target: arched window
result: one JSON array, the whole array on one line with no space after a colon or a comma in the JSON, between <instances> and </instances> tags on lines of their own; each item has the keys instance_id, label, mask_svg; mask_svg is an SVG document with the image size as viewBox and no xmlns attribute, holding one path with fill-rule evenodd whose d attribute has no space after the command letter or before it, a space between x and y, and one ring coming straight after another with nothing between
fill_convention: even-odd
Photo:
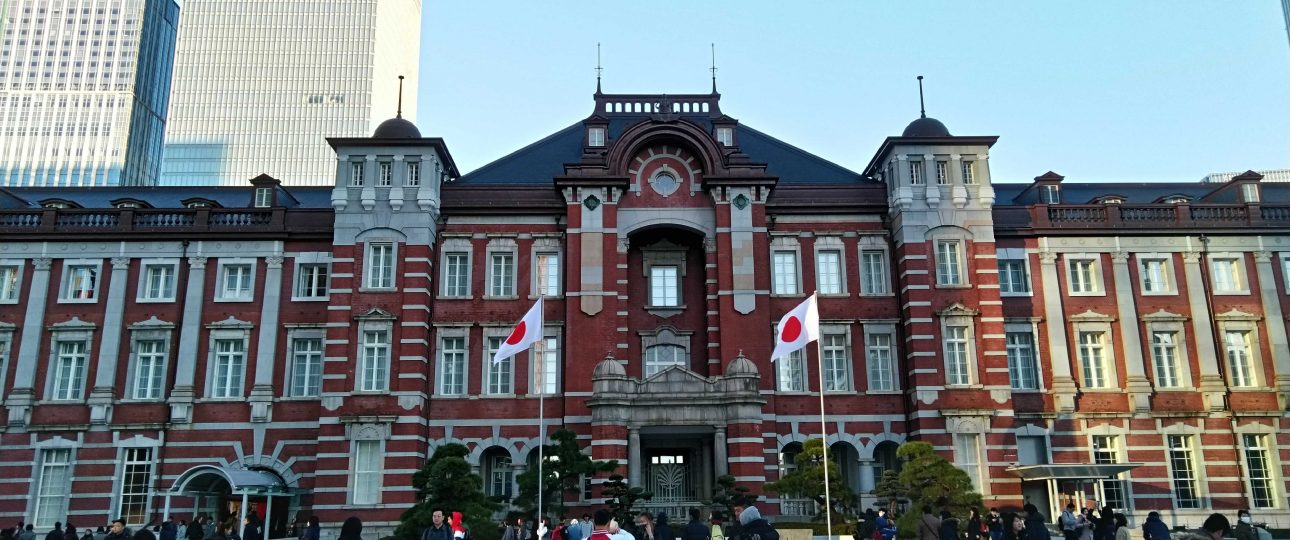
<instances>
[{"instance_id":1,"label":"arched window","mask_svg":"<svg viewBox=\"0 0 1290 540\"><path fill-rule=\"evenodd\" d=\"M688 354L685 348L678 345L668 344L660 344L646 348L645 355L644 377L649 377L666 369L671 366L677 366L686 367L688 363Z\"/></svg>"}]
</instances>

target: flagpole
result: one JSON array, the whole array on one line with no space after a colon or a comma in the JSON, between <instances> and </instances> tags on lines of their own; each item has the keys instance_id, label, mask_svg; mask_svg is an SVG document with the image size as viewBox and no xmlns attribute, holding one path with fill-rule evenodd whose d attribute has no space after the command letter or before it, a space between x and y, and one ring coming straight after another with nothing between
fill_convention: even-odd
<instances>
[{"instance_id":1,"label":"flagpole","mask_svg":"<svg viewBox=\"0 0 1290 540\"><path fill-rule=\"evenodd\" d=\"M538 448L539 452L538 469L538 498L537 515L535 519L535 529L540 526L543 513L543 498L545 479L543 472L545 439L544 426L544 398L545 394L542 376L542 355L541 351L544 347L544 339L538 339L530 353L534 360L535 374L539 398Z\"/></svg>"},{"instance_id":2,"label":"flagpole","mask_svg":"<svg viewBox=\"0 0 1290 540\"><path fill-rule=\"evenodd\" d=\"M825 386L822 340L823 335L816 339L817 353L819 388L820 419L823 457L825 510L827 539L832 540L831 519L831 502L829 472L828 466L829 462L827 434L827 424L825 416L825 402L824 398Z\"/></svg>"}]
</instances>

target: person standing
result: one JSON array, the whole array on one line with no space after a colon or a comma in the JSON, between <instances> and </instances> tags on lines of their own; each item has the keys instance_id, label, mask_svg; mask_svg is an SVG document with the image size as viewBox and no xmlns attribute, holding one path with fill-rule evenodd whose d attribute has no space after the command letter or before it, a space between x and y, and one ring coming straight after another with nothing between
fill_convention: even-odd
<instances>
[{"instance_id":1,"label":"person standing","mask_svg":"<svg viewBox=\"0 0 1290 540\"><path fill-rule=\"evenodd\" d=\"M658 540L676 540L676 536L670 526L666 512L660 512L657 516L655 524L655 535Z\"/></svg>"},{"instance_id":2,"label":"person standing","mask_svg":"<svg viewBox=\"0 0 1290 540\"><path fill-rule=\"evenodd\" d=\"M766 519L762 517L757 507L748 504L739 515L740 533L738 540L779 540L778 532L774 529Z\"/></svg>"},{"instance_id":3,"label":"person standing","mask_svg":"<svg viewBox=\"0 0 1290 540\"><path fill-rule=\"evenodd\" d=\"M584 514L584 523L592 523L592 531L586 536L587 540L611 540L608 529L612 519L610 513L604 509L598 509L594 515L594 521Z\"/></svg>"},{"instance_id":4,"label":"person standing","mask_svg":"<svg viewBox=\"0 0 1290 540\"><path fill-rule=\"evenodd\" d=\"M917 538L920 540L940 540L940 534L941 520L934 515L930 506L926 505L922 507L922 515L917 525Z\"/></svg>"},{"instance_id":5,"label":"person standing","mask_svg":"<svg viewBox=\"0 0 1290 540\"><path fill-rule=\"evenodd\" d=\"M27 524L22 528L21 523L16 536L17 540L36 540L36 535L33 524Z\"/></svg>"},{"instance_id":6,"label":"person standing","mask_svg":"<svg viewBox=\"0 0 1290 540\"><path fill-rule=\"evenodd\" d=\"M579 520L575 518L569 519L567 524L564 528L563 533L564 540L587 540L583 535L583 530Z\"/></svg>"},{"instance_id":7,"label":"person standing","mask_svg":"<svg viewBox=\"0 0 1290 540\"><path fill-rule=\"evenodd\" d=\"M1253 525L1250 513L1247 509L1238 510L1238 521L1234 529L1233 534L1236 540L1258 540L1258 535Z\"/></svg>"},{"instance_id":8,"label":"person standing","mask_svg":"<svg viewBox=\"0 0 1290 540\"><path fill-rule=\"evenodd\" d=\"M710 540L710 528L702 522L700 508L689 508L689 520L684 531L683 540Z\"/></svg>"},{"instance_id":9,"label":"person standing","mask_svg":"<svg viewBox=\"0 0 1290 540\"><path fill-rule=\"evenodd\" d=\"M63 540L64 535L61 522L55 522L53 530L46 534L45 540Z\"/></svg>"},{"instance_id":10,"label":"person standing","mask_svg":"<svg viewBox=\"0 0 1290 540\"><path fill-rule=\"evenodd\" d=\"M1159 512L1151 511L1142 526L1143 536L1144 540L1171 540L1171 536L1169 528L1163 521Z\"/></svg>"},{"instance_id":11,"label":"person standing","mask_svg":"<svg viewBox=\"0 0 1290 540\"><path fill-rule=\"evenodd\" d=\"M302 540L320 540L320 525L317 516L311 515L307 521L307 525L304 529Z\"/></svg>"},{"instance_id":12,"label":"person standing","mask_svg":"<svg viewBox=\"0 0 1290 540\"><path fill-rule=\"evenodd\" d=\"M109 531L104 540L127 540L131 538L132 534L127 527L123 519L119 518L112 521Z\"/></svg>"},{"instance_id":13,"label":"person standing","mask_svg":"<svg viewBox=\"0 0 1290 540\"><path fill-rule=\"evenodd\" d=\"M1079 540L1080 531L1079 520L1075 512L1075 504L1068 504L1060 515L1058 523L1066 540Z\"/></svg>"},{"instance_id":14,"label":"person standing","mask_svg":"<svg viewBox=\"0 0 1290 540\"><path fill-rule=\"evenodd\" d=\"M653 515L648 512L643 512L637 516L636 521L637 530L640 536L641 540L657 540L655 533L655 525Z\"/></svg>"},{"instance_id":15,"label":"person standing","mask_svg":"<svg viewBox=\"0 0 1290 540\"><path fill-rule=\"evenodd\" d=\"M988 528L983 521L982 517L977 509L973 508L970 512L967 527L967 536L968 540L980 540L984 534L989 532Z\"/></svg>"},{"instance_id":16,"label":"person standing","mask_svg":"<svg viewBox=\"0 0 1290 540\"><path fill-rule=\"evenodd\" d=\"M1033 503L1027 503L1024 507L1026 515L1024 522L1024 532L1020 536L1025 540L1051 540L1051 536L1047 527L1045 517Z\"/></svg>"},{"instance_id":17,"label":"person standing","mask_svg":"<svg viewBox=\"0 0 1290 540\"><path fill-rule=\"evenodd\" d=\"M726 540L724 525L724 515L719 511L712 511L709 517L709 524L710 528L709 537L710 540Z\"/></svg>"},{"instance_id":18,"label":"person standing","mask_svg":"<svg viewBox=\"0 0 1290 540\"><path fill-rule=\"evenodd\" d=\"M1113 517L1115 521L1116 525L1115 540L1130 540L1131 536L1127 521L1127 517L1122 513L1115 513Z\"/></svg>"},{"instance_id":19,"label":"person standing","mask_svg":"<svg viewBox=\"0 0 1290 540\"><path fill-rule=\"evenodd\" d=\"M997 507L991 507L987 519L987 525L990 535L991 540L1002 540L1003 534L1003 523Z\"/></svg>"},{"instance_id":20,"label":"person standing","mask_svg":"<svg viewBox=\"0 0 1290 540\"><path fill-rule=\"evenodd\" d=\"M338 540L362 540L361 534L363 526L361 520L355 516L351 516L344 521L342 525Z\"/></svg>"},{"instance_id":21,"label":"person standing","mask_svg":"<svg viewBox=\"0 0 1290 540\"><path fill-rule=\"evenodd\" d=\"M940 516L940 525L938 533L939 540L958 540L959 524L959 520L952 515L948 510L942 510Z\"/></svg>"},{"instance_id":22,"label":"person standing","mask_svg":"<svg viewBox=\"0 0 1290 540\"><path fill-rule=\"evenodd\" d=\"M161 528L160 540L178 540L178 526L175 524L173 516L168 516L166 520L162 523Z\"/></svg>"},{"instance_id":23,"label":"person standing","mask_svg":"<svg viewBox=\"0 0 1290 540\"><path fill-rule=\"evenodd\" d=\"M894 521L888 513L887 509L879 509L875 525L883 540L893 540L898 532Z\"/></svg>"},{"instance_id":24,"label":"person standing","mask_svg":"<svg viewBox=\"0 0 1290 540\"><path fill-rule=\"evenodd\" d=\"M436 507L432 512L432 525L424 530L421 536L421 540L451 540L452 536L451 526L446 522L446 518L444 510ZM316 518L310 518L312 522Z\"/></svg>"}]
</instances>

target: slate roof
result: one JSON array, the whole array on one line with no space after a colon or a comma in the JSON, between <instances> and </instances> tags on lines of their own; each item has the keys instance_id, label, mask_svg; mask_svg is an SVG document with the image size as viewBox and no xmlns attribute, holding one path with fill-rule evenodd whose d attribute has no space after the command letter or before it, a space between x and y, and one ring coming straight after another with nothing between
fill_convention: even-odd
<instances>
[{"instance_id":1,"label":"slate roof","mask_svg":"<svg viewBox=\"0 0 1290 540\"><path fill-rule=\"evenodd\" d=\"M0 209L39 208L41 200L58 199L74 202L84 208L113 208L111 201L119 199L138 199L155 208L184 208L182 201L195 198L209 199L226 208L243 208L251 206L254 190L253 186L163 186L135 187L94 187L72 188L34 187L10 187L0 188ZM291 187L279 187L279 199L287 208L331 208L330 200L332 188L324 186L314 187L295 186Z\"/></svg>"},{"instance_id":2,"label":"slate roof","mask_svg":"<svg viewBox=\"0 0 1290 540\"><path fill-rule=\"evenodd\" d=\"M1062 204L1095 204L1099 198L1112 195L1122 197L1127 204L1148 204L1159 203L1163 198L1179 195L1198 201L1222 188L1225 184L1191 182L1081 183L1062 182L1060 186ZM1029 183L994 183L997 205L1015 204L1020 205L1039 204L1038 191L1030 188L1035 184ZM1290 184L1280 183L1261 183L1262 201L1266 204L1290 204ZM1239 193L1232 188L1209 198L1204 202L1211 204L1238 204Z\"/></svg>"}]
</instances>

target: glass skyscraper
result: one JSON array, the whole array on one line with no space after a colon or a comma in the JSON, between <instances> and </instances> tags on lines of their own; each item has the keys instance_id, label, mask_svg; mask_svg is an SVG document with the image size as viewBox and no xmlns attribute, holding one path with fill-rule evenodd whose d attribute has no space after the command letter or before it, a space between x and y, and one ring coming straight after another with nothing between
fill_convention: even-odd
<instances>
[{"instance_id":1,"label":"glass skyscraper","mask_svg":"<svg viewBox=\"0 0 1290 540\"><path fill-rule=\"evenodd\" d=\"M175 0L0 0L0 128L0 186L64 186L155 185L159 174L179 10Z\"/></svg>"},{"instance_id":2,"label":"glass skyscraper","mask_svg":"<svg viewBox=\"0 0 1290 540\"><path fill-rule=\"evenodd\" d=\"M242 185L259 174L268 174L290 185L334 185L336 157L324 138L368 136L379 122L395 116L399 74L404 76L404 117L415 117L421 9L421 0L184 0L184 19L180 27L162 178L165 185Z\"/></svg>"}]
</instances>

